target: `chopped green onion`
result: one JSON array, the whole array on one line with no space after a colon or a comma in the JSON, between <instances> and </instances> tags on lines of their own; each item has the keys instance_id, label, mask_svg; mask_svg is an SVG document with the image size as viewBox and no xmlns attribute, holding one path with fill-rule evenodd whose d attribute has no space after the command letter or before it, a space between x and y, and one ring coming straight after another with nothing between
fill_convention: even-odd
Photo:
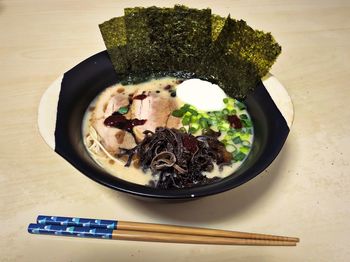
<instances>
[{"instance_id":1,"label":"chopped green onion","mask_svg":"<svg viewBox=\"0 0 350 262\"><path fill-rule=\"evenodd\" d=\"M219 130L224 131L228 131L230 128L230 124L228 122L224 121L223 121L219 123L218 126Z\"/></svg>"},{"instance_id":2,"label":"chopped green onion","mask_svg":"<svg viewBox=\"0 0 350 262\"><path fill-rule=\"evenodd\" d=\"M198 116L191 115L190 118L191 120L190 121L191 123L195 123L198 122L199 118Z\"/></svg>"},{"instance_id":3,"label":"chopped green onion","mask_svg":"<svg viewBox=\"0 0 350 262\"><path fill-rule=\"evenodd\" d=\"M227 131L228 129L223 126L224 125L219 125L218 128L220 131Z\"/></svg>"},{"instance_id":4,"label":"chopped green onion","mask_svg":"<svg viewBox=\"0 0 350 262\"><path fill-rule=\"evenodd\" d=\"M236 133L235 129L230 128L227 132L228 135L233 136L235 133L236 135Z\"/></svg>"},{"instance_id":5,"label":"chopped green onion","mask_svg":"<svg viewBox=\"0 0 350 262\"><path fill-rule=\"evenodd\" d=\"M248 141L247 140L243 140L242 143L242 145L246 147L250 147L251 145L252 144Z\"/></svg>"},{"instance_id":6,"label":"chopped green onion","mask_svg":"<svg viewBox=\"0 0 350 262\"><path fill-rule=\"evenodd\" d=\"M227 140L229 142L227 143L233 144L232 140L232 136L230 136L226 134L227 135L224 135L223 139Z\"/></svg>"},{"instance_id":7,"label":"chopped green onion","mask_svg":"<svg viewBox=\"0 0 350 262\"><path fill-rule=\"evenodd\" d=\"M190 126L192 127L190 127L188 132L192 134L196 133L198 130L199 129L195 129L197 128Z\"/></svg>"},{"instance_id":8,"label":"chopped green onion","mask_svg":"<svg viewBox=\"0 0 350 262\"><path fill-rule=\"evenodd\" d=\"M248 114L239 111L245 109L245 105L241 102L232 98L228 97L224 99L225 107L222 111L213 111L207 112L198 110L194 107L188 104L184 104L181 108L173 111L172 115L176 117L182 118L182 123L183 127L179 128L181 132L187 132L191 134L195 134L200 131L204 135L209 135L209 133L217 132L221 132L222 135L220 140L225 146L227 151L233 155L233 161L235 162L244 160L251 149L251 145L250 140L253 133L252 122L250 119ZM238 115L242 122L243 127L240 129L236 129L232 128L227 118L228 115L234 115L234 113Z\"/></svg>"},{"instance_id":9,"label":"chopped green onion","mask_svg":"<svg viewBox=\"0 0 350 262\"><path fill-rule=\"evenodd\" d=\"M226 150L231 153L235 152L237 149L237 147L231 144L227 144L229 145L226 145Z\"/></svg>"},{"instance_id":10,"label":"chopped green onion","mask_svg":"<svg viewBox=\"0 0 350 262\"><path fill-rule=\"evenodd\" d=\"M229 104L233 104L235 101L235 99L228 97L227 98L227 103Z\"/></svg>"},{"instance_id":11,"label":"chopped green onion","mask_svg":"<svg viewBox=\"0 0 350 262\"><path fill-rule=\"evenodd\" d=\"M249 147L244 146L240 148L240 152L245 153L243 154L248 154L248 153L250 149L250 147Z\"/></svg>"},{"instance_id":12,"label":"chopped green onion","mask_svg":"<svg viewBox=\"0 0 350 262\"><path fill-rule=\"evenodd\" d=\"M228 131L230 128L230 124L226 121L221 123L223 127L227 129Z\"/></svg>"},{"instance_id":13,"label":"chopped green onion","mask_svg":"<svg viewBox=\"0 0 350 262\"><path fill-rule=\"evenodd\" d=\"M194 116L198 115L198 112L195 110L191 108L189 108L188 111L189 112L193 115L196 115Z\"/></svg>"},{"instance_id":14,"label":"chopped green onion","mask_svg":"<svg viewBox=\"0 0 350 262\"><path fill-rule=\"evenodd\" d=\"M241 121L245 127L252 127L252 122L250 120L246 119L242 119Z\"/></svg>"},{"instance_id":15,"label":"chopped green onion","mask_svg":"<svg viewBox=\"0 0 350 262\"><path fill-rule=\"evenodd\" d=\"M243 135L249 135L248 128L244 127L240 129L240 133Z\"/></svg>"},{"instance_id":16,"label":"chopped green onion","mask_svg":"<svg viewBox=\"0 0 350 262\"><path fill-rule=\"evenodd\" d=\"M239 152L234 156L234 160L237 161L242 161L246 156L247 155L241 152Z\"/></svg>"},{"instance_id":17,"label":"chopped green onion","mask_svg":"<svg viewBox=\"0 0 350 262\"><path fill-rule=\"evenodd\" d=\"M218 128L216 127L218 126L210 126L210 130L211 129L216 132L219 132Z\"/></svg>"},{"instance_id":18,"label":"chopped green onion","mask_svg":"<svg viewBox=\"0 0 350 262\"><path fill-rule=\"evenodd\" d=\"M207 113L203 112L200 114L200 115L205 118L209 118L209 115Z\"/></svg>"},{"instance_id":19,"label":"chopped green onion","mask_svg":"<svg viewBox=\"0 0 350 262\"><path fill-rule=\"evenodd\" d=\"M176 117L183 117L184 113L185 113L183 109L177 109L179 110L174 110L172 113L173 116Z\"/></svg>"},{"instance_id":20,"label":"chopped green onion","mask_svg":"<svg viewBox=\"0 0 350 262\"><path fill-rule=\"evenodd\" d=\"M192 127L198 130L200 127L201 126L197 123L193 123L192 121L191 126Z\"/></svg>"},{"instance_id":21,"label":"chopped green onion","mask_svg":"<svg viewBox=\"0 0 350 262\"><path fill-rule=\"evenodd\" d=\"M234 106L230 105L227 105L226 107L229 111L234 110Z\"/></svg>"},{"instance_id":22,"label":"chopped green onion","mask_svg":"<svg viewBox=\"0 0 350 262\"><path fill-rule=\"evenodd\" d=\"M209 125L213 125L213 121L209 118L208 117L207 121Z\"/></svg>"},{"instance_id":23,"label":"chopped green onion","mask_svg":"<svg viewBox=\"0 0 350 262\"><path fill-rule=\"evenodd\" d=\"M230 145L229 141L225 139L221 140L220 142L224 144L225 146Z\"/></svg>"},{"instance_id":24,"label":"chopped green onion","mask_svg":"<svg viewBox=\"0 0 350 262\"><path fill-rule=\"evenodd\" d=\"M117 112L121 114L126 114L129 110L129 108L127 107L120 107L118 111Z\"/></svg>"},{"instance_id":25,"label":"chopped green onion","mask_svg":"<svg viewBox=\"0 0 350 262\"><path fill-rule=\"evenodd\" d=\"M248 116L246 114L242 114L238 116L242 119L248 119Z\"/></svg>"},{"instance_id":26,"label":"chopped green onion","mask_svg":"<svg viewBox=\"0 0 350 262\"><path fill-rule=\"evenodd\" d=\"M241 110L245 109L246 107L243 103L237 100L236 101L235 105Z\"/></svg>"},{"instance_id":27,"label":"chopped green onion","mask_svg":"<svg viewBox=\"0 0 350 262\"><path fill-rule=\"evenodd\" d=\"M190 105L186 104L184 105L180 108L178 109L180 110L184 113L188 112L188 111L190 107Z\"/></svg>"},{"instance_id":28,"label":"chopped green onion","mask_svg":"<svg viewBox=\"0 0 350 262\"><path fill-rule=\"evenodd\" d=\"M242 141L240 137L241 136L238 136L232 139L232 140L234 144L238 144L242 142Z\"/></svg>"},{"instance_id":29,"label":"chopped green onion","mask_svg":"<svg viewBox=\"0 0 350 262\"><path fill-rule=\"evenodd\" d=\"M184 125L188 125L190 122L190 117L185 115L182 120L182 124Z\"/></svg>"},{"instance_id":30,"label":"chopped green onion","mask_svg":"<svg viewBox=\"0 0 350 262\"><path fill-rule=\"evenodd\" d=\"M250 134L248 133L240 133L240 138L243 140L248 140L250 138Z\"/></svg>"},{"instance_id":31,"label":"chopped green onion","mask_svg":"<svg viewBox=\"0 0 350 262\"><path fill-rule=\"evenodd\" d=\"M214 113L217 118L221 118L223 115L224 114L220 111L215 111Z\"/></svg>"},{"instance_id":32,"label":"chopped green onion","mask_svg":"<svg viewBox=\"0 0 350 262\"><path fill-rule=\"evenodd\" d=\"M188 109L191 107L189 104L184 104L182 107L182 108L187 110Z\"/></svg>"},{"instance_id":33,"label":"chopped green onion","mask_svg":"<svg viewBox=\"0 0 350 262\"><path fill-rule=\"evenodd\" d=\"M199 123L202 128L208 128L209 124L208 126L208 122L207 119L202 117L202 118L199 119Z\"/></svg>"}]
</instances>

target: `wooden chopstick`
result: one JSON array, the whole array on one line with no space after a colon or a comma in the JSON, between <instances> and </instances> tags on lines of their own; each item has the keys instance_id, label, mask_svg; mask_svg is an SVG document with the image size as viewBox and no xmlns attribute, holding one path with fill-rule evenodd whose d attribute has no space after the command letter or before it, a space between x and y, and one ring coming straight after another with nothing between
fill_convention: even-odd
<instances>
[{"instance_id":1,"label":"wooden chopstick","mask_svg":"<svg viewBox=\"0 0 350 262\"><path fill-rule=\"evenodd\" d=\"M234 231L215 229L170 225L146 223L111 220L106 220L87 218L68 217L50 216L43 216L41 215L37 217L37 223L43 225L61 225L82 227L103 228L132 231L154 232L163 233L179 234L203 236L236 238L249 239L282 241L299 242L299 238L295 237L291 237L271 235L254 233L250 233Z\"/></svg>"},{"instance_id":2,"label":"wooden chopstick","mask_svg":"<svg viewBox=\"0 0 350 262\"><path fill-rule=\"evenodd\" d=\"M62 236L67 236L87 238L93 238L123 240L136 241L159 242L177 243L200 244L227 245L243 245L266 246L295 246L297 242L287 241L261 240L257 239L244 239L234 238L216 237L180 234L164 233L155 232L133 231L114 229L81 227L54 225L30 224L28 228L28 233Z\"/></svg>"},{"instance_id":3,"label":"wooden chopstick","mask_svg":"<svg viewBox=\"0 0 350 262\"><path fill-rule=\"evenodd\" d=\"M262 246L296 246L296 242L288 241L263 240L259 239L248 239L236 238L222 237L202 236L196 235L178 234L168 233L150 232L138 231L118 230L114 230L112 234L112 239L121 240L143 241L152 242L184 243L193 244L201 244L224 245L239 245Z\"/></svg>"},{"instance_id":4,"label":"wooden chopstick","mask_svg":"<svg viewBox=\"0 0 350 262\"><path fill-rule=\"evenodd\" d=\"M120 230L131 231L154 232L162 233L179 234L203 236L234 238L242 239L263 240L280 241L295 242L299 242L299 238L255 233L250 233L224 230L182 226L158 224L125 221L109 220L105 220L86 218L67 217L49 216L38 216L37 223L43 225L61 225L82 227L101 228L106 228Z\"/></svg>"},{"instance_id":5,"label":"wooden chopstick","mask_svg":"<svg viewBox=\"0 0 350 262\"><path fill-rule=\"evenodd\" d=\"M285 241L295 242L299 242L299 238L273 235L254 233L250 233L224 230L203 228L195 227L191 227L172 225L155 224L149 223L145 223L125 221L118 221L117 229L122 230L143 231L150 232L169 233L190 235L207 236L217 237L236 238L249 239L262 240Z\"/></svg>"}]
</instances>

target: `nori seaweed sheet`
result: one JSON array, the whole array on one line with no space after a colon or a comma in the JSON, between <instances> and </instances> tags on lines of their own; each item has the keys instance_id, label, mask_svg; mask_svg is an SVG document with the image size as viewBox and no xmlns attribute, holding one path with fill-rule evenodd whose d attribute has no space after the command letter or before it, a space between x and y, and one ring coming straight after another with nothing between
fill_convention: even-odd
<instances>
[{"instance_id":1,"label":"nori seaweed sheet","mask_svg":"<svg viewBox=\"0 0 350 262\"><path fill-rule=\"evenodd\" d=\"M171 19L172 8L160 8L154 6L146 8L125 9L125 16L134 15L133 19L137 20L135 24L129 24L128 27L130 27L128 31L129 38L128 38L134 50L133 58L141 67L137 68L133 71L149 71L153 72L158 71L167 71L174 64L169 55L173 52L166 43L160 42L156 34L160 33L160 37L166 38L168 43L170 41L170 37L164 29L164 24L168 24ZM139 38L138 34L139 26L142 28Z\"/></svg>"},{"instance_id":2,"label":"nori seaweed sheet","mask_svg":"<svg viewBox=\"0 0 350 262\"><path fill-rule=\"evenodd\" d=\"M128 49L128 54L129 60L131 64L131 72L137 72L144 71L152 68L153 60L157 60L155 56L157 51L153 49L151 41L149 37L149 28L147 20L146 8L140 7L136 7L134 8L125 8L124 11L126 28L126 32Z\"/></svg>"},{"instance_id":3,"label":"nori seaweed sheet","mask_svg":"<svg viewBox=\"0 0 350 262\"><path fill-rule=\"evenodd\" d=\"M219 35L223 27L224 27L226 18L222 17L218 15L213 14L211 17L212 37L212 41L215 41Z\"/></svg>"},{"instance_id":4,"label":"nori seaweed sheet","mask_svg":"<svg viewBox=\"0 0 350 262\"><path fill-rule=\"evenodd\" d=\"M145 7L125 8L125 16L112 19L100 25L100 29L107 49L117 73L128 75L130 80L135 81L149 75L156 75L160 72L188 72L193 76L214 82L220 85L228 95L238 98L245 98L249 91L255 88L260 79L267 73L281 51L281 47L276 42L270 33L254 30L243 21L211 15L211 9L204 9L200 10L177 5L173 8Z\"/></svg>"},{"instance_id":5,"label":"nori seaweed sheet","mask_svg":"<svg viewBox=\"0 0 350 262\"><path fill-rule=\"evenodd\" d=\"M232 34L228 44L228 51L233 54L237 55L240 59L248 62L254 65L259 76L262 77L267 74L270 68L273 64L278 56L281 52L281 47L275 40L270 33L266 33L262 31L252 29L245 21L241 20L233 22L233 34Z\"/></svg>"},{"instance_id":6,"label":"nori seaweed sheet","mask_svg":"<svg viewBox=\"0 0 350 262\"><path fill-rule=\"evenodd\" d=\"M177 5L173 8L160 8L156 7L142 8L129 8L125 9L125 17L128 47L130 51L130 57L132 60L132 69L135 71L149 70L154 71L194 71L194 67L201 61L202 57L206 52L211 43L211 10L207 9L199 10Z\"/></svg>"},{"instance_id":7,"label":"nori seaweed sheet","mask_svg":"<svg viewBox=\"0 0 350 262\"><path fill-rule=\"evenodd\" d=\"M116 17L99 25L100 31L104 41L105 45L115 69L118 74L124 74L129 72L130 65L128 61L128 56L126 48L127 41L126 38L126 33L124 17Z\"/></svg>"},{"instance_id":8,"label":"nori seaweed sheet","mask_svg":"<svg viewBox=\"0 0 350 262\"><path fill-rule=\"evenodd\" d=\"M281 51L281 47L276 42L273 38L270 33L265 33L261 31L254 30L250 27L243 20L238 21L230 18L230 16L226 19L225 24L216 40L213 44L208 56L203 60L198 73L201 75L212 75L218 82L228 95L238 98L245 98L249 91L253 90L262 77L267 73Z\"/></svg>"},{"instance_id":9,"label":"nori seaweed sheet","mask_svg":"<svg viewBox=\"0 0 350 262\"><path fill-rule=\"evenodd\" d=\"M184 6L176 5L174 8L173 26L170 31L172 38L171 42L174 48L176 48L177 54L174 55L177 62L177 70L194 71L204 56L206 55L208 48L211 44L211 9L197 9L189 8Z\"/></svg>"}]
</instances>

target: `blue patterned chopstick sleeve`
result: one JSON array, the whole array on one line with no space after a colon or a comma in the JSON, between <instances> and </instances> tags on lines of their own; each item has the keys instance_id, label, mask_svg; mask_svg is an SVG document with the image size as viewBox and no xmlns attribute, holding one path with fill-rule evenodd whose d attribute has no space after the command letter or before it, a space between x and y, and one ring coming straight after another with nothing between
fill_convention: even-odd
<instances>
[{"instance_id":1,"label":"blue patterned chopstick sleeve","mask_svg":"<svg viewBox=\"0 0 350 262\"><path fill-rule=\"evenodd\" d=\"M84 227L95 228L116 229L117 227L117 221L115 220L102 220L98 219L80 218L52 216L47 216L39 215L37 218L37 222L38 224L47 225L54 225L69 226Z\"/></svg>"},{"instance_id":2,"label":"blue patterned chopstick sleeve","mask_svg":"<svg viewBox=\"0 0 350 262\"><path fill-rule=\"evenodd\" d=\"M57 236L70 236L86 238L90 238L111 239L112 235L113 229L94 228L82 227L67 226L53 225L48 225L30 224L28 227L28 232L34 234L59 235Z\"/></svg>"}]
</instances>

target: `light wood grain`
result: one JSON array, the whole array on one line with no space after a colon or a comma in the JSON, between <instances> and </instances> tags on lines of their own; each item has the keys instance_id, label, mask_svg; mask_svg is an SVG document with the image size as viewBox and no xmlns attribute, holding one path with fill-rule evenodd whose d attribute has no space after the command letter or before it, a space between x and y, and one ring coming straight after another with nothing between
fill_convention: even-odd
<instances>
[{"instance_id":1,"label":"light wood grain","mask_svg":"<svg viewBox=\"0 0 350 262\"><path fill-rule=\"evenodd\" d=\"M114 230L112 234L112 239L119 240L139 241L154 242L180 243L195 244L227 245L238 245L261 246L296 246L296 242L290 241L275 241L271 240L251 239L230 238L226 237L220 237L202 236L194 235L174 234L154 232L140 231Z\"/></svg>"},{"instance_id":2,"label":"light wood grain","mask_svg":"<svg viewBox=\"0 0 350 262\"><path fill-rule=\"evenodd\" d=\"M182 234L203 236L222 237L231 238L254 239L267 240L284 241L299 242L299 238L293 237L280 236L264 234L254 233L240 232L236 231L222 230L207 228L189 227L185 226L171 225L160 224L148 223L137 222L125 221L118 221L117 228L121 230L132 231L156 232L163 233Z\"/></svg>"},{"instance_id":3,"label":"light wood grain","mask_svg":"<svg viewBox=\"0 0 350 262\"><path fill-rule=\"evenodd\" d=\"M182 203L144 202L102 187L82 175L45 145L37 130L37 109L40 98L46 88L61 74L84 59L104 49L97 24L114 16L122 15L122 7L142 5L173 5L175 1L60 0L1 0L0 5L0 124L0 220L1 226L0 261L110 261L116 258L120 261L286 261L349 261L350 197L349 157L350 153L350 90L349 86L350 58L350 1L322 0L316 1L294 0L231 1L227 0L209 1L177 1L182 3L201 8L209 6L215 13L244 19L253 27L270 31L282 45L284 51L271 71L288 89L295 107L295 120L288 140L280 155L264 173L237 189L208 198ZM110 218L115 217L125 220L177 224L254 232L270 232L274 234L297 235L303 240L296 248L204 246L135 242L68 239L31 236L26 231L27 225L35 220L37 215L42 213L69 216Z\"/></svg>"}]
</instances>

